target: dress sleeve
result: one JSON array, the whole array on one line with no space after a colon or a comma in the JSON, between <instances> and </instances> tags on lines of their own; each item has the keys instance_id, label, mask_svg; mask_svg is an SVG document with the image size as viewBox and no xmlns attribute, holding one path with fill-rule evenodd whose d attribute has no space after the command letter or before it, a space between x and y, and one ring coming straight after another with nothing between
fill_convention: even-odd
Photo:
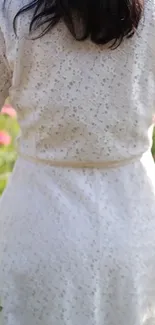
<instances>
[{"instance_id":1,"label":"dress sleeve","mask_svg":"<svg viewBox=\"0 0 155 325\"><path fill-rule=\"evenodd\" d=\"M11 86L11 71L10 71L8 62L6 57L6 53L5 42L3 34L0 27L0 111L5 101L9 94L9 89Z\"/></svg>"}]
</instances>

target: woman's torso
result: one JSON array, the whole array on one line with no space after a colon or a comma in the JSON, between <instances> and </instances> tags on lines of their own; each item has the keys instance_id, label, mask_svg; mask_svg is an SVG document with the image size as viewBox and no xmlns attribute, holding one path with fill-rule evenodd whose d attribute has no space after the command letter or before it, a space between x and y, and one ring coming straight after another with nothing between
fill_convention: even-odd
<instances>
[{"instance_id":1,"label":"woman's torso","mask_svg":"<svg viewBox=\"0 0 155 325\"><path fill-rule=\"evenodd\" d=\"M145 0L145 13L138 30L134 37L123 42L117 49L113 50L93 44L88 40L84 42L76 42L72 37L62 22L42 38L30 40L28 36L28 31L31 13L18 19L17 30L18 37L16 38L13 32L12 21L15 14L23 4L19 0L15 0L10 3L6 16L0 13L2 31L5 38L7 57L12 73L12 85L10 91L10 100L17 110L22 132L21 138L19 142L19 152L24 155L54 161L84 161L98 162L129 159L142 154L149 149L148 129L152 122L152 116L154 111L155 89L154 37L155 25L155 6L153 0Z\"/></svg>"}]
</instances>

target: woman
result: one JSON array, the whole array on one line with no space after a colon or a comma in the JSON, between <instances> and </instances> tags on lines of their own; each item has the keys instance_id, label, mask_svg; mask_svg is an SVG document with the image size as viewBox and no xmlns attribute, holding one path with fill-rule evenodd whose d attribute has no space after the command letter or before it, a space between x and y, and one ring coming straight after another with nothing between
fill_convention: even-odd
<instances>
[{"instance_id":1,"label":"woman","mask_svg":"<svg viewBox=\"0 0 155 325\"><path fill-rule=\"evenodd\" d=\"M0 21L0 102L1 108L9 94L12 105L17 109L21 130L21 136L18 142L19 157L10 182L0 202L0 275L3 325L155 325L155 170L150 151L151 144L148 131L152 123L155 98L155 6L154 0L126 0L120 1L94 0L39 0L33 1L7 0L4 4L1 0Z\"/></svg>"}]
</instances>

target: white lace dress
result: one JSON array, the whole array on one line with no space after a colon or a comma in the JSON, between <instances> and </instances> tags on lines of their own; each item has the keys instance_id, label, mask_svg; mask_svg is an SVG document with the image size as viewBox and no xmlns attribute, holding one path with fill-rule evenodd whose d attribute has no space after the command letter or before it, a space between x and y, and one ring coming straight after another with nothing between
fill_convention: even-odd
<instances>
[{"instance_id":1,"label":"white lace dress","mask_svg":"<svg viewBox=\"0 0 155 325\"><path fill-rule=\"evenodd\" d=\"M150 152L150 143L148 133L154 111L155 95L155 5L154 0L145 0L145 15L134 38L127 40L116 50L112 51L105 47L98 47L89 41L83 43L75 42L62 22L42 39L30 40L27 35L31 12L20 17L17 24L18 38L15 38L12 28L12 20L19 7L25 3L18 0L11 0L5 17L0 9L0 106L9 94L12 104L17 110L22 132L18 144L19 158L9 184L0 202L0 293L3 309L1 313L4 325L155 325L155 168Z\"/></svg>"}]
</instances>

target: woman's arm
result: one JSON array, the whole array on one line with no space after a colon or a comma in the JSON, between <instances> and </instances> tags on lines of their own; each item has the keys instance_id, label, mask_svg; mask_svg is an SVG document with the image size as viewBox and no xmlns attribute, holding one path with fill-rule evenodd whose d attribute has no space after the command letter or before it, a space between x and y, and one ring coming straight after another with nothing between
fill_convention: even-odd
<instances>
[{"instance_id":1,"label":"woman's arm","mask_svg":"<svg viewBox=\"0 0 155 325\"><path fill-rule=\"evenodd\" d=\"M11 86L11 71L10 71L8 62L6 56L6 54L5 41L0 27L0 109L1 109L6 99L9 95L9 90Z\"/></svg>"}]
</instances>

